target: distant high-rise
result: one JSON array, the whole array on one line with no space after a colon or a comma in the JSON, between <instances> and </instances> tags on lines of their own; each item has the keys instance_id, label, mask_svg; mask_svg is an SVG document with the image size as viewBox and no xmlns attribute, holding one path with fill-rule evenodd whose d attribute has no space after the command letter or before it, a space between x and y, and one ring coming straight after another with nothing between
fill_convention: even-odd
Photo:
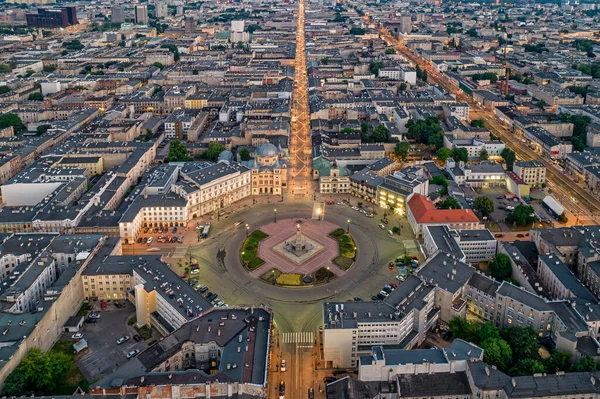
<instances>
[{"instance_id":1,"label":"distant high-rise","mask_svg":"<svg viewBox=\"0 0 600 399\"><path fill-rule=\"evenodd\" d=\"M166 2L162 1L161 2L157 2L155 6L155 14L156 18L165 18L168 14L168 7Z\"/></svg>"},{"instance_id":2,"label":"distant high-rise","mask_svg":"<svg viewBox=\"0 0 600 399\"><path fill-rule=\"evenodd\" d=\"M125 11L123 7L118 6L114 6L111 10L111 22L116 23L124 23L125 19L124 18Z\"/></svg>"},{"instance_id":3,"label":"distant high-rise","mask_svg":"<svg viewBox=\"0 0 600 399\"><path fill-rule=\"evenodd\" d=\"M148 13L147 6L145 5L139 5L135 7L135 18L136 24L143 25L148 25Z\"/></svg>"},{"instance_id":4,"label":"distant high-rise","mask_svg":"<svg viewBox=\"0 0 600 399\"><path fill-rule=\"evenodd\" d=\"M412 20L411 15L402 15L400 18L400 25L399 29L400 33L410 33L412 30Z\"/></svg>"},{"instance_id":5,"label":"distant high-rise","mask_svg":"<svg viewBox=\"0 0 600 399\"><path fill-rule=\"evenodd\" d=\"M177 5L176 10L177 17L178 16L183 15L184 11L184 9L183 5Z\"/></svg>"},{"instance_id":6,"label":"distant high-rise","mask_svg":"<svg viewBox=\"0 0 600 399\"><path fill-rule=\"evenodd\" d=\"M234 20L232 21L231 22L231 31L234 32L244 32L245 22L244 20Z\"/></svg>"},{"instance_id":7,"label":"distant high-rise","mask_svg":"<svg viewBox=\"0 0 600 399\"><path fill-rule=\"evenodd\" d=\"M37 13L26 13L27 25L31 27L55 29L53 28L65 28L69 26L78 24L76 7L61 7L59 8L47 8L49 9L42 8L38 9Z\"/></svg>"},{"instance_id":8,"label":"distant high-rise","mask_svg":"<svg viewBox=\"0 0 600 399\"><path fill-rule=\"evenodd\" d=\"M187 17L185 17L185 28L184 32L186 35L190 35L195 33L195 21L193 17L189 16Z\"/></svg>"}]
</instances>

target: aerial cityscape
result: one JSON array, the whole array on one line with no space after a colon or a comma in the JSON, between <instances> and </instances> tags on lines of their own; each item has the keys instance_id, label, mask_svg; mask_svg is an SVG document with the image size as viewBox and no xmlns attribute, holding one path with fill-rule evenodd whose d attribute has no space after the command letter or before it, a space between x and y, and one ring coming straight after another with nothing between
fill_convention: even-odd
<instances>
[{"instance_id":1,"label":"aerial cityscape","mask_svg":"<svg viewBox=\"0 0 600 399\"><path fill-rule=\"evenodd\" d=\"M513 399L600 399L600 0L412 0L132 0L7 0L0 3L0 357L0 391L3 398L110 399Z\"/></svg>"}]
</instances>

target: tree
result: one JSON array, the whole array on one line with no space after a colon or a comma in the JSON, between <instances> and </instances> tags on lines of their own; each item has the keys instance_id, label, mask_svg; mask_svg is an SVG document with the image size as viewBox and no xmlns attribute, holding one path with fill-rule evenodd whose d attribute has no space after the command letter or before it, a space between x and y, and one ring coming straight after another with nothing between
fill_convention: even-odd
<instances>
[{"instance_id":1,"label":"tree","mask_svg":"<svg viewBox=\"0 0 600 399\"><path fill-rule=\"evenodd\" d=\"M384 67L384 63L382 62L373 62L369 64L369 69L371 73L377 76L378 76L379 69L383 68Z\"/></svg>"},{"instance_id":2,"label":"tree","mask_svg":"<svg viewBox=\"0 0 600 399\"><path fill-rule=\"evenodd\" d=\"M484 361L489 364L495 366L501 370L506 370L512 362L513 357L511 348L507 342L498 338L489 338L479 344L479 345L484 351Z\"/></svg>"},{"instance_id":3,"label":"tree","mask_svg":"<svg viewBox=\"0 0 600 399\"><path fill-rule=\"evenodd\" d=\"M514 162L516 161L516 155L513 151L508 148L504 148L501 153L502 158L503 158L506 165L507 170L512 171L513 169Z\"/></svg>"},{"instance_id":4,"label":"tree","mask_svg":"<svg viewBox=\"0 0 600 399\"><path fill-rule=\"evenodd\" d=\"M449 183L443 175L439 175L432 178L429 182L430 185L440 185L444 187L438 192L441 195L445 195L447 192L448 187Z\"/></svg>"},{"instance_id":5,"label":"tree","mask_svg":"<svg viewBox=\"0 0 600 399\"><path fill-rule=\"evenodd\" d=\"M457 200L451 197L447 197L440 205L439 208L442 209L461 209L461 207Z\"/></svg>"},{"instance_id":6,"label":"tree","mask_svg":"<svg viewBox=\"0 0 600 399\"><path fill-rule=\"evenodd\" d=\"M242 148L239 152L240 159L243 161L248 161L251 159L249 150L246 148Z\"/></svg>"},{"instance_id":7,"label":"tree","mask_svg":"<svg viewBox=\"0 0 600 399\"><path fill-rule=\"evenodd\" d=\"M597 365L594 360L591 356L583 356L574 363L571 367L571 371L578 372L589 372L596 371L597 369Z\"/></svg>"},{"instance_id":8,"label":"tree","mask_svg":"<svg viewBox=\"0 0 600 399\"><path fill-rule=\"evenodd\" d=\"M488 80L493 84L497 82L498 78L497 74L492 72L486 72L484 73L471 75L471 79L474 81Z\"/></svg>"},{"instance_id":9,"label":"tree","mask_svg":"<svg viewBox=\"0 0 600 399\"><path fill-rule=\"evenodd\" d=\"M401 93L402 92L406 91L408 87L406 83L404 82L403 82L399 85L398 89Z\"/></svg>"},{"instance_id":10,"label":"tree","mask_svg":"<svg viewBox=\"0 0 600 399\"><path fill-rule=\"evenodd\" d=\"M567 371L569 367L570 352L560 351L556 349L552 349L551 353L549 358L545 359L545 368L548 373L555 373L559 371Z\"/></svg>"},{"instance_id":11,"label":"tree","mask_svg":"<svg viewBox=\"0 0 600 399\"><path fill-rule=\"evenodd\" d=\"M480 151L478 159L481 161L485 161L489 159L489 155L486 149L484 148L483 147L481 151Z\"/></svg>"},{"instance_id":12,"label":"tree","mask_svg":"<svg viewBox=\"0 0 600 399\"><path fill-rule=\"evenodd\" d=\"M174 61L179 61L180 55L179 57L179 52L178 47L174 44L163 44L162 43L161 48L166 48L170 50L174 55Z\"/></svg>"},{"instance_id":13,"label":"tree","mask_svg":"<svg viewBox=\"0 0 600 399\"><path fill-rule=\"evenodd\" d=\"M537 331L531 326L526 327L506 327L501 330L501 336L511 347L515 357L515 359L539 359L539 345L537 335Z\"/></svg>"},{"instance_id":14,"label":"tree","mask_svg":"<svg viewBox=\"0 0 600 399\"><path fill-rule=\"evenodd\" d=\"M411 145L407 142L403 141L404 142L400 142L396 143L394 150L394 154L398 157L403 159L404 160L407 158L410 146Z\"/></svg>"},{"instance_id":15,"label":"tree","mask_svg":"<svg viewBox=\"0 0 600 399\"><path fill-rule=\"evenodd\" d=\"M33 348L28 352L26 356L19 365L6 379L3 395L12 396L19 396L25 394L52 394L56 387L67 375L73 366L73 362L71 358L68 354L54 351L50 351L45 354L38 348Z\"/></svg>"},{"instance_id":16,"label":"tree","mask_svg":"<svg viewBox=\"0 0 600 399\"><path fill-rule=\"evenodd\" d=\"M9 73L10 73L12 69L11 68L8 64L0 64L0 73L4 74Z\"/></svg>"},{"instance_id":17,"label":"tree","mask_svg":"<svg viewBox=\"0 0 600 399\"><path fill-rule=\"evenodd\" d=\"M482 196L478 196L473 202L473 206L475 210L479 211L482 215L486 216L490 214L494 211L494 201L488 197Z\"/></svg>"},{"instance_id":18,"label":"tree","mask_svg":"<svg viewBox=\"0 0 600 399\"><path fill-rule=\"evenodd\" d=\"M188 161L192 159L188 156L188 152L186 147L181 141L175 140L170 142L169 150L167 158L169 162L177 162ZM210 144L209 147L210 149Z\"/></svg>"},{"instance_id":19,"label":"tree","mask_svg":"<svg viewBox=\"0 0 600 399\"><path fill-rule=\"evenodd\" d=\"M392 47L386 49L385 54L396 54L396 50Z\"/></svg>"},{"instance_id":20,"label":"tree","mask_svg":"<svg viewBox=\"0 0 600 399\"><path fill-rule=\"evenodd\" d=\"M483 119L475 119L470 122L470 126L472 127L483 128L485 127L485 123Z\"/></svg>"},{"instance_id":21,"label":"tree","mask_svg":"<svg viewBox=\"0 0 600 399\"><path fill-rule=\"evenodd\" d=\"M518 226L524 226L528 225L532 223L534 219L534 209L530 206L520 204L508 215L507 220L508 222L516 224Z\"/></svg>"},{"instance_id":22,"label":"tree","mask_svg":"<svg viewBox=\"0 0 600 399\"><path fill-rule=\"evenodd\" d=\"M390 142L391 138L389 129L388 129L383 125L379 124L373 131L372 136L372 140L377 143L383 143Z\"/></svg>"},{"instance_id":23,"label":"tree","mask_svg":"<svg viewBox=\"0 0 600 399\"><path fill-rule=\"evenodd\" d=\"M51 128L53 126L46 124L42 125L39 125L36 130L36 134L39 136L47 132L47 130Z\"/></svg>"},{"instance_id":24,"label":"tree","mask_svg":"<svg viewBox=\"0 0 600 399\"><path fill-rule=\"evenodd\" d=\"M488 339L500 339L500 333L497 327L492 323L488 321L482 324L473 327L474 331L474 335L473 342L483 342Z\"/></svg>"},{"instance_id":25,"label":"tree","mask_svg":"<svg viewBox=\"0 0 600 399\"><path fill-rule=\"evenodd\" d=\"M0 117L0 129L7 128L5 127L13 126L14 130L18 132L25 129L25 127L22 122L19 116L15 114L8 113L1 116Z\"/></svg>"},{"instance_id":26,"label":"tree","mask_svg":"<svg viewBox=\"0 0 600 399\"><path fill-rule=\"evenodd\" d=\"M450 331L452 334L453 339L461 339L470 342L474 340L475 335L476 331L473 325L463 318L455 317L450 321L449 326Z\"/></svg>"},{"instance_id":27,"label":"tree","mask_svg":"<svg viewBox=\"0 0 600 399\"><path fill-rule=\"evenodd\" d=\"M510 258L505 254L499 253L494 258L489 268L491 275L497 280L502 281L506 279L511 277L512 273L512 267L510 262Z\"/></svg>"},{"instance_id":28,"label":"tree","mask_svg":"<svg viewBox=\"0 0 600 399\"><path fill-rule=\"evenodd\" d=\"M369 127L368 123L366 122L362 122L361 125L361 132L366 135L368 133Z\"/></svg>"},{"instance_id":29,"label":"tree","mask_svg":"<svg viewBox=\"0 0 600 399\"><path fill-rule=\"evenodd\" d=\"M43 101L43 95L39 92L35 92L30 94L29 93L28 100L31 101Z\"/></svg>"},{"instance_id":30,"label":"tree","mask_svg":"<svg viewBox=\"0 0 600 399\"><path fill-rule=\"evenodd\" d=\"M165 67L162 63L158 62L154 62L152 65L155 67L160 68L158 69L163 70Z\"/></svg>"},{"instance_id":31,"label":"tree","mask_svg":"<svg viewBox=\"0 0 600 399\"><path fill-rule=\"evenodd\" d=\"M534 359L525 358L518 361L516 365L509 370L508 374L512 376L521 376L532 375L536 373L544 373L546 369L544 365L541 361Z\"/></svg>"},{"instance_id":32,"label":"tree","mask_svg":"<svg viewBox=\"0 0 600 399\"><path fill-rule=\"evenodd\" d=\"M460 161L464 162L468 162L468 152L466 148L457 148L453 150L453 158L456 162L460 162Z\"/></svg>"},{"instance_id":33,"label":"tree","mask_svg":"<svg viewBox=\"0 0 600 399\"><path fill-rule=\"evenodd\" d=\"M210 142L207 151L203 154L208 160L212 161L216 161L217 160L220 153L225 150L225 147L221 144L217 142Z\"/></svg>"},{"instance_id":34,"label":"tree","mask_svg":"<svg viewBox=\"0 0 600 399\"><path fill-rule=\"evenodd\" d=\"M5 94L11 91L11 88L9 86L5 85L1 86L0 87L0 95L3 94Z\"/></svg>"},{"instance_id":35,"label":"tree","mask_svg":"<svg viewBox=\"0 0 600 399\"><path fill-rule=\"evenodd\" d=\"M427 119L415 121L411 119L409 119L405 126L408 130L408 137L414 140L418 143L433 145L437 149L441 148L443 144L443 131L440 125L437 117L428 117Z\"/></svg>"},{"instance_id":36,"label":"tree","mask_svg":"<svg viewBox=\"0 0 600 399\"><path fill-rule=\"evenodd\" d=\"M437 159L442 162L445 162L448 158L452 158L453 154L452 150L449 149L445 147L442 147L438 149L436 153Z\"/></svg>"}]
</instances>

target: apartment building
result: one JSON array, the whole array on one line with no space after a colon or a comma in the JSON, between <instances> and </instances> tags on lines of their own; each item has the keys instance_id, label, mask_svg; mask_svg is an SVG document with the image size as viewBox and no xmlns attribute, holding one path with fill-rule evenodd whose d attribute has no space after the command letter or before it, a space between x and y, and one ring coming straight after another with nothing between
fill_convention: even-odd
<instances>
[{"instance_id":1,"label":"apartment building","mask_svg":"<svg viewBox=\"0 0 600 399\"><path fill-rule=\"evenodd\" d=\"M434 226L447 225L449 229L460 230L478 230L484 228L475 214L470 209L448 210L436 209L434 204L425 196L420 194L413 194L409 201L406 210L406 215L410 225L417 237L421 237L424 233L425 226Z\"/></svg>"},{"instance_id":2,"label":"apartment building","mask_svg":"<svg viewBox=\"0 0 600 399\"><path fill-rule=\"evenodd\" d=\"M535 160L529 161L519 161L514 164L513 168L513 172L517 174L524 182L532 186L540 186L546 182L546 168L544 164L539 161Z\"/></svg>"},{"instance_id":3,"label":"apartment building","mask_svg":"<svg viewBox=\"0 0 600 399\"><path fill-rule=\"evenodd\" d=\"M412 196L419 195L424 196L428 194L429 182L425 176L421 169L407 168L402 171L396 172L388 176L384 177L383 182L377 188L377 201L380 207L402 216L407 214L407 202Z\"/></svg>"},{"instance_id":4,"label":"apartment building","mask_svg":"<svg viewBox=\"0 0 600 399\"><path fill-rule=\"evenodd\" d=\"M242 164L231 162L220 162L206 166L199 163L190 162L182 165L178 182L173 185L173 191L185 199L188 205L188 211L192 218L208 213L217 211L251 195L252 171Z\"/></svg>"}]
</instances>

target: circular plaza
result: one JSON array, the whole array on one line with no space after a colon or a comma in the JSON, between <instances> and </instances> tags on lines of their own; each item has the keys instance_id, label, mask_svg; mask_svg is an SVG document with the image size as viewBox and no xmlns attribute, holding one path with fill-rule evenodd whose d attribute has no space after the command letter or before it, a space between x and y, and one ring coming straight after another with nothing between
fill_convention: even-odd
<instances>
[{"instance_id":1,"label":"circular plaza","mask_svg":"<svg viewBox=\"0 0 600 399\"><path fill-rule=\"evenodd\" d=\"M337 278L345 275L355 262L358 249L354 240L348 230L328 221L319 218L315 219L303 218L290 218L279 220L263 225L252 231L246 227L247 237L241 246L240 255L244 266L251 276L268 284L289 287L303 287L327 283Z\"/></svg>"}]
</instances>

